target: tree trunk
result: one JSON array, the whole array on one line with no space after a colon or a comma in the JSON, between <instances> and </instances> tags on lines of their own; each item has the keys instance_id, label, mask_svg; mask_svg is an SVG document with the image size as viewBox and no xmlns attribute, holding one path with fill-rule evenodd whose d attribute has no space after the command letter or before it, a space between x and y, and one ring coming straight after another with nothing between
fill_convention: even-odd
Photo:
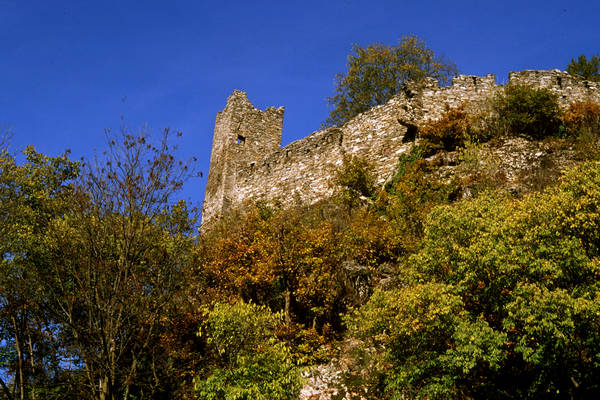
<instances>
[{"instance_id":1,"label":"tree trunk","mask_svg":"<svg viewBox=\"0 0 600 400\"><path fill-rule=\"evenodd\" d=\"M33 347L33 343L29 326L27 327L28 343L29 354L30 360L31 372L33 375L35 381L35 361ZM36 399L35 389L35 385L32 381L31 390L31 398L34 400Z\"/></svg>"},{"instance_id":2,"label":"tree trunk","mask_svg":"<svg viewBox=\"0 0 600 400\"><path fill-rule=\"evenodd\" d=\"M23 356L23 352L21 346L22 346L21 341L19 335L19 330L17 324L16 318L13 316L11 317L15 334L15 346L17 351L18 359L18 376L20 396L21 400L24 400L24 385Z\"/></svg>"},{"instance_id":3,"label":"tree trunk","mask_svg":"<svg viewBox=\"0 0 600 400\"><path fill-rule=\"evenodd\" d=\"M290 312L291 304L291 291L289 288L285 290L285 295L284 293L285 299L285 320L287 325L291 325L291 310Z\"/></svg>"},{"instance_id":4,"label":"tree trunk","mask_svg":"<svg viewBox=\"0 0 600 400\"><path fill-rule=\"evenodd\" d=\"M5 395L8 400L13 400L14 398L9 389L6 385L4 381L0 378L0 386L2 386L2 389Z\"/></svg>"},{"instance_id":5,"label":"tree trunk","mask_svg":"<svg viewBox=\"0 0 600 400\"><path fill-rule=\"evenodd\" d=\"M109 387L108 383L109 381L108 375L103 378L100 378L99 383L99 400L110 400Z\"/></svg>"}]
</instances>

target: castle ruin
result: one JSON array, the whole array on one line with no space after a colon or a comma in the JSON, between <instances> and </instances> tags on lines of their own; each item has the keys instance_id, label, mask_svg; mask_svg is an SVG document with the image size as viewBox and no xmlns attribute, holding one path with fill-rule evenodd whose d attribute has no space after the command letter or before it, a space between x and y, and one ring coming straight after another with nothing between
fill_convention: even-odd
<instances>
[{"instance_id":1,"label":"castle ruin","mask_svg":"<svg viewBox=\"0 0 600 400\"><path fill-rule=\"evenodd\" d=\"M465 104L468 110L480 110L485 108L489 98L504 87L496 84L494 74L481 77L461 75L454 77L451 86L440 87L437 81L429 79L418 85L407 85L405 90L383 105L377 106L355 117L342 126L321 130L281 148L281 138L284 108L269 107L264 111L256 109L249 101L245 93L237 90L228 98L225 109L217 114L207 183L202 213L203 223L211 221L247 199L279 200L286 205L298 199L309 204L332 195L333 189L329 183L333 167L341 164L344 156L357 156L369 161L374 168L378 183L382 184L391 177L397 165L399 155L409 149L416 138L419 127L429 120L438 119L448 107L453 108ZM589 101L600 102L600 83L584 80L561 71L526 71L509 73L509 83L548 89L557 94L562 108L575 101Z\"/></svg>"}]
</instances>

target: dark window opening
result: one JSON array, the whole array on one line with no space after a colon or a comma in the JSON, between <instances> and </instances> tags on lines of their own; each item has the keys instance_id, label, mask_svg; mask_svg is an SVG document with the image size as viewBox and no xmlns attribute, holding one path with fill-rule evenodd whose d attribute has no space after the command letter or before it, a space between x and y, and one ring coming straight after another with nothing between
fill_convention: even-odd
<instances>
[{"instance_id":1,"label":"dark window opening","mask_svg":"<svg viewBox=\"0 0 600 400\"><path fill-rule=\"evenodd\" d=\"M402 140L403 143L412 142L415 140L418 133L418 128L416 125L406 122L399 120L397 121L403 126L407 128L407 130Z\"/></svg>"},{"instance_id":2,"label":"dark window opening","mask_svg":"<svg viewBox=\"0 0 600 400\"><path fill-rule=\"evenodd\" d=\"M477 84L477 77L472 77L473 83L473 84L476 88Z\"/></svg>"},{"instance_id":3,"label":"dark window opening","mask_svg":"<svg viewBox=\"0 0 600 400\"><path fill-rule=\"evenodd\" d=\"M242 144L246 144L245 143L246 138L244 136L240 135L238 135L237 138L237 144L244 145Z\"/></svg>"},{"instance_id":4,"label":"dark window opening","mask_svg":"<svg viewBox=\"0 0 600 400\"><path fill-rule=\"evenodd\" d=\"M560 89L561 88L562 90L562 77L557 77L557 83Z\"/></svg>"}]
</instances>

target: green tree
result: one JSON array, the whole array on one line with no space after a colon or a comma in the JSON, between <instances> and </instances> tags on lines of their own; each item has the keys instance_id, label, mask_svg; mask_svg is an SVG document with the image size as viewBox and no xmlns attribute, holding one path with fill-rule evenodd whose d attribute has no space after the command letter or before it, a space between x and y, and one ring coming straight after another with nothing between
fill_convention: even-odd
<instances>
[{"instance_id":1,"label":"green tree","mask_svg":"<svg viewBox=\"0 0 600 400\"><path fill-rule=\"evenodd\" d=\"M48 268L47 251L43 239L53 220L68 212L73 196L73 179L78 175L79 165L70 161L66 154L58 157L47 157L37 152L30 146L23 151L25 159L20 165L4 146L0 148L0 372L0 386L7 399L28 399L37 397L49 386L59 398L69 398L68 381L63 372L60 360L70 360L72 355L60 340L60 330L55 328L57 322L52 312L52 308L40 287L39 272ZM12 390L4 380L5 376L11 378Z\"/></svg>"},{"instance_id":2,"label":"green tree","mask_svg":"<svg viewBox=\"0 0 600 400\"><path fill-rule=\"evenodd\" d=\"M506 86L503 92L499 92L495 97L493 107L497 115L499 125L505 134L520 136L536 140L558 134L561 122L557 95L544 88L533 88L525 85L511 84Z\"/></svg>"},{"instance_id":3,"label":"green tree","mask_svg":"<svg viewBox=\"0 0 600 400\"><path fill-rule=\"evenodd\" d=\"M122 398L159 398L165 389L161 385L161 367L164 363L164 356L157 348L162 323L183 281L182 269L188 264L193 242L194 223L185 203L173 201L173 197L190 170L172 156L168 131L164 132L161 140L154 146L147 133L132 134L125 128L120 136L110 136L105 158L85 165L77 192L70 204L70 211L52 221L43 242L49 260L48 267L39 273L38 280L54 310L54 314L67 346L78 358L77 368L85 378L85 397L103 400Z\"/></svg>"},{"instance_id":4,"label":"green tree","mask_svg":"<svg viewBox=\"0 0 600 400\"><path fill-rule=\"evenodd\" d=\"M341 166L334 172L333 183L336 187L336 194L339 199L347 208L349 213L358 205L365 200L374 196L376 191L376 179L375 175L372 171L373 167L364 159L357 157L344 156Z\"/></svg>"},{"instance_id":5,"label":"green tree","mask_svg":"<svg viewBox=\"0 0 600 400\"><path fill-rule=\"evenodd\" d=\"M588 60L585 55L581 54L576 61L572 59L566 70L569 74L574 75L578 75L586 79L596 81L600 81L600 73L599 71L600 59L597 55L592 57Z\"/></svg>"},{"instance_id":6,"label":"green tree","mask_svg":"<svg viewBox=\"0 0 600 400\"><path fill-rule=\"evenodd\" d=\"M196 379L195 386L198 398L202 400L262 400L275 399L290 400L298 397L301 381L299 368L294 365L288 347L277 339L275 331L283 322L283 314L273 313L266 307L238 301L232 304L216 303L211 310L206 310L206 318L198 335L205 337L211 361L202 375Z\"/></svg>"},{"instance_id":7,"label":"green tree","mask_svg":"<svg viewBox=\"0 0 600 400\"><path fill-rule=\"evenodd\" d=\"M407 35L402 38L397 46L392 46L376 43L364 48L358 45L354 45L352 50L354 54L348 56L346 75L339 73L335 76L336 87L334 96L328 98L329 105L333 108L323 126L342 125L355 116L374 106L383 104L400 91L405 83L411 81L419 81L427 77L432 77L445 84L458 72L454 63L435 55L422 40L413 35Z\"/></svg>"},{"instance_id":8,"label":"green tree","mask_svg":"<svg viewBox=\"0 0 600 400\"><path fill-rule=\"evenodd\" d=\"M379 291L347 320L350 330L365 343L366 351L376 350L371 359L382 378L368 384L385 383L378 388L394 399L405 398L587 398L598 392L600 341L599 287L600 219L597 211L600 203L600 163L590 162L568 170L558 184L542 192L515 199L498 192L484 194L475 199L436 208L427 216L424 239L418 252L411 257L400 272L399 290Z\"/></svg>"}]
</instances>

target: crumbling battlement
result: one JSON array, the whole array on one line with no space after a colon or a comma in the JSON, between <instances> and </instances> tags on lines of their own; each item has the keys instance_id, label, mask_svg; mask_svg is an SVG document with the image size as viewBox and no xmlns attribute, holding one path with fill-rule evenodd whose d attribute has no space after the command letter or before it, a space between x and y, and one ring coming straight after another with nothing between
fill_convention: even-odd
<instances>
[{"instance_id":1,"label":"crumbling battlement","mask_svg":"<svg viewBox=\"0 0 600 400\"><path fill-rule=\"evenodd\" d=\"M311 203L331 195L330 177L335 166L341 164L344 155L363 157L372 164L379 183L385 182L392 174L397 164L398 156L409 149L416 137L419 127L427 121L439 118L448 107L453 108L464 104L474 112L486 109L490 96L504 87L495 83L495 77L491 74L483 77L462 75L454 77L451 86L440 87L437 81L428 79L418 85L407 85L406 89L383 105L377 106L355 117L342 126L315 132L282 148L280 147L284 108L269 107L264 111L256 109L248 100L244 92L236 91L228 98L226 108L217 114L209 171L202 214L203 222L207 222L247 199L280 199L285 205L297 200ZM587 100L600 102L600 85L559 71L527 71L509 73L509 83L524 84L548 89L557 94L562 108L575 101Z\"/></svg>"}]
</instances>

